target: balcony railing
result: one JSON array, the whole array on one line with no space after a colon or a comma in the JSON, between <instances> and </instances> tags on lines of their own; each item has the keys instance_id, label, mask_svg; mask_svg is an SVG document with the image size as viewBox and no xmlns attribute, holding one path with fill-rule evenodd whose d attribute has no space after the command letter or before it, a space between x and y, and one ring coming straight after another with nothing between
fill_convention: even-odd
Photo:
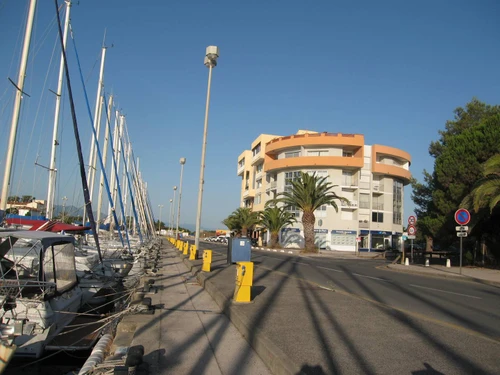
<instances>
[{"instance_id":1,"label":"balcony railing","mask_svg":"<svg viewBox=\"0 0 500 375\"><path fill-rule=\"evenodd\" d=\"M244 165L242 166L238 165L237 171L237 175L241 175L244 171L244 167L245 169Z\"/></svg>"},{"instance_id":2,"label":"balcony railing","mask_svg":"<svg viewBox=\"0 0 500 375\"><path fill-rule=\"evenodd\" d=\"M383 210L384 208L384 204L382 203L372 203L372 209L375 210Z\"/></svg>"},{"instance_id":3,"label":"balcony railing","mask_svg":"<svg viewBox=\"0 0 500 375\"><path fill-rule=\"evenodd\" d=\"M384 185L380 183L374 183L372 186L373 191L376 192L384 192Z\"/></svg>"},{"instance_id":4,"label":"balcony railing","mask_svg":"<svg viewBox=\"0 0 500 375\"><path fill-rule=\"evenodd\" d=\"M353 208L353 209L358 207L358 201L354 201L346 202L342 201L341 203L341 207L349 208Z\"/></svg>"},{"instance_id":5,"label":"balcony railing","mask_svg":"<svg viewBox=\"0 0 500 375\"><path fill-rule=\"evenodd\" d=\"M273 181L269 182L266 186L266 192L269 191L278 189L277 188L277 181Z\"/></svg>"}]
</instances>

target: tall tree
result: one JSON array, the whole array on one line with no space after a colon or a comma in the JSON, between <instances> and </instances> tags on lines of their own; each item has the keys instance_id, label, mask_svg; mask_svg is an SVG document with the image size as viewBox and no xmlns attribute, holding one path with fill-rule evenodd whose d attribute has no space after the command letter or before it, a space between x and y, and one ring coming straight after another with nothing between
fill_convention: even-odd
<instances>
[{"instance_id":1,"label":"tall tree","mask_svg":"<svg viewBox=\"0 0 500 375\"><path fill-rule=\"evenodd\" d=\"M412 181L413 193L412 198L415 203L419 229L426 235L428 250L434 238L438 237L446 242L450 242L455 239L453 213L459 207L462 200L473 188L475 183L481 176L481 165L489 158L500 151L500 107L487 105L474 98L465 108L456 108L455 113L455 120L446 122L446 130L440 132L441 138L429 146L429 154L435 158L433 174L424 171L424 182ZM480 226L475 229L480 232Z\"/></svg>"},{"instance_id":2,"label":"tall tree","mask_svg":"<svg viewBox=\"0 0 500 375\"><path fill-rule=\"evenodd\" d=\"M317 252L315 245L314 225L315 221L314 211L324 205L331 205L338 213L338 207L336 201L341 201L350 202L345 198L339 196L331 190L335 187L331 183L327 182L327 177L320 177L313 174L301 173L297 180L290 180L289 183L291 185L290 190L279 193L273 203L283 203L285 207L297 207L302 213L302 222L304 230L305 244L305 252Z\"/></svg>"},{"instance_id":3,"label":"tall tree","mask_svg":"<svg viewBox=\"0 0 500 375\"><path fill-rule=\"evenodd\" d=\"M279 238L279 232L283 227L291 225L296 222L295 216L290 212L284 209L284 207L269 206L265 208L265 210L260 212L261 225L265 227L269 232L271 236L270 246L273 248L277 246Z\"/></svg>"}]
</instances>

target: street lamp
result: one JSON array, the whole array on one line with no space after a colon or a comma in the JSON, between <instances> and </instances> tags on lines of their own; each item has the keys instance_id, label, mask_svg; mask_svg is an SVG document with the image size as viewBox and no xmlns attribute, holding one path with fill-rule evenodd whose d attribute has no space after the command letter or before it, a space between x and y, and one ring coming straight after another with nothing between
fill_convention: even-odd
<instances>
[{"instance_id":1,"label":"street lamp","mask_svg":"<svg viewBox=\"0 0 500 375\"><path fill-rule=\"evenodd\" d=\"M64 222L65 214L65 210L66 202L68 198L65 196L62 198L63 202L62 217L62 222Z\"/></svg>"},{"instance_id":2,"label":"street lamp","mask_svg":"<svg viewBox=\"0 0 500 375\"><path fill-rule=\"evenodd\" d=\"M161 235L161 230L160 228L161 224L162 208L165 206L163 205L158 205L158 206L160 209L159 219L158 228L158 235Z\"/></svg>"},{"instance_id":3,"label":"street lamp","mask_svg":"<svg viewBox=\"0 0 500 375\"><path fill-rule=\"evenodd\" d=\"M183 173L184 165L186 162L186 158L182 157L184 158L180 158L181 169L180 176L179 194L178 209L177 215L176 230L176 239L178 236L179 226L181 211L181 205L182 189Z\"/></svg>"},{"instance_id":4,"label":"street lamp","mask_svg":"<svg viewBox=\"0 0 500 375\"><path fill-rule=\"evenodd\" d=\"M169 200L170 204L169 223L169 230L170 234L168 235L172 236L173 232L172 225L173 227L172 218L173 214L172 216L173 199L171 199Z\"/></svg>"},{"instance_id":5,"label":"street lamp","mask_svg":"<svg viewBox=\"0 0 500 375\"><path fill-rule=\"evenodd\" d=\"M196 221L195 244L198 253L199 251L199 241L201 222L202 202L203 196L204 174L207 136L208 124L208 118L210 99L210 92L211 84L212 70L217 64L217 59L219 56L219 50L217 46L208 46L206 49L206 55L204 59L204 65L209 68L208 81L204 127L200 172L198 197L197 216Z\"/></svg>"},{"instance_id":6,"label":"street lamp","mask_svg":"<svg viewBox=\"0 0 500 375\"><path fill-rule=\"evenodd\" d=\"M175 214L175 208L176 194L177 186L174 186L173 188L174 192L173 201L173 205L174 207L172 215L172 233L173 231L174 220Z\"/></svg>"}]
</instances>

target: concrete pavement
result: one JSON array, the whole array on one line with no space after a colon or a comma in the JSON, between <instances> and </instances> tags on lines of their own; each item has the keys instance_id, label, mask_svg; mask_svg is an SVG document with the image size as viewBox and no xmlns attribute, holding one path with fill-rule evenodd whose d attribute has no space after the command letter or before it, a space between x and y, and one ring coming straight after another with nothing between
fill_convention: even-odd
<instances>
[{"instance_id":1,"label":"concrete pavement","mask_svg":"<svg viewBox=\"0 0 500 375\"><path fill-rule=\"evenodd\" d=\"M170 374L226 374L267 375L271 372L206 291L200 285L181 260L179 252L164 240L161 262L154 285L158 292L146 296L151 298L155 311L153 315L143 314L129 315L123 318L118 327L111 352L116 354L120 349L137 345L144 345L144 359L147 369L142 371L151 375Z\"/></svg>"},{"instance_id":2,"label":"concrete pavement","mask_svg":"<svg viewBox=\"0 0 500 375\"><path fill-rule=\"evenodd\" d=\"M353 295L339 290L324 288L297 277L291 277L278 271L261 268L257 263L255 269L252 303L246 304L236 304L231 301L234 292L235 266L226 264L225 258L220 254L216 254L210 274L200 272L201 261L183 261L200 282L272 371L276 374L322 374L353 373L402 374L445 373L462 374L479 373L492 374L500 372L500 362L497 355L500 345L498 341L453 324L445 323L401 309L394 308L383 303Z\"/></svg>"}]
</instances>

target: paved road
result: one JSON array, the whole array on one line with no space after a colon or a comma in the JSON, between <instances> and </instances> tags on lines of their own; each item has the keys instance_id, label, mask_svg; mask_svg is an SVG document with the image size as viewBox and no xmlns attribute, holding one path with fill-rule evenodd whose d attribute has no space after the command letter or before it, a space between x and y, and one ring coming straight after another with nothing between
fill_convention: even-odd
<instances>
[{"instance_id":1,"label":"paved road","mask_svg":"<svg viewBox=\"0 0 500 375\"><path fill-rule=\"evenodd\" d=\"M436 278L396 272L385 269L377 268L386 264L383 260L315 258L309 258L258 250L252 252L252 260L256 267L260 267L293 277L307 280L323 287L340 290L426 318L459 329L470 330L500 341L500 310L500 288L483 284ZM218 259L225 257L226 245L200 242L202 249L214 249L214 257Z\"/></svg>"}]
</instances>

